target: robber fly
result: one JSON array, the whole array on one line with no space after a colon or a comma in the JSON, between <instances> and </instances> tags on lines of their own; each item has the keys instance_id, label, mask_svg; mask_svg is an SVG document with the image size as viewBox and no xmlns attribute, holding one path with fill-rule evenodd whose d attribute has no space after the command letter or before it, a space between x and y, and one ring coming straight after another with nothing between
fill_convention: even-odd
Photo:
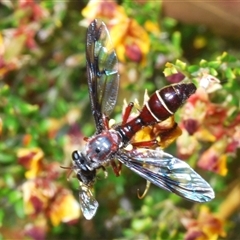
<instances>
[{"instance_id":1,"label":"robber fly","mask_svg":"<svg viewBox=\"0 0 240 240\"><path fill-rule=\"evenodd\" d=\"M177 110L196 90L195 84L188 82L182 82L177 84L173 84L156 91L145 104L139 114L134 119L128 120L133 106L131 102L127 107L124 114L122 123L109 128L109 116L115 106L116 102L119 84L119 75L117 66L118 62L116 54L112 46L110 37L106 26L102 21L94 20L89 26L87 30L86 43L86 64L87 70L89 94L92 112L96 128L96 133L91 137L86 139L86 145L84 151L75 151L72 153L73 167L80 184L79 198L82 212L86 219L92 219L96 212L98 207L98 203L92 193L92 188L96 178L96 174L99 169L105 170L106 165L111 164L116 175L120 175L121 164L123 164L134 172L138 174L145 179L159 187L174 193L189 200L197 202L207 202L214 198L214 193L209 184L186 163L165 152L160 149L155 150L149 149L155 140L132 144L133 148L127 151L126 146L130 144L134 135L144 127L156 124L167 119L172 116ZM118 159L118 165L114 162Z\"/></svg>"}]
</instances>

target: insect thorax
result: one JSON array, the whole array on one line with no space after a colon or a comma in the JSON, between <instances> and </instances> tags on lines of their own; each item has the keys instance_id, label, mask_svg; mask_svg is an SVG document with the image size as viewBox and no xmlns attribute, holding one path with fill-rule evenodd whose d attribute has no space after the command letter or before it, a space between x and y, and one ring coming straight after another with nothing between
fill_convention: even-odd
<instances>
[{"instance_id":1,"label":"insect thorax","mask_svg":"<svg viewBox=\"0 0 240 240\"><path fill-rule=\"evenodd\" d=\"M90 138L87 144L86 151L86 155L90 162L90 166L96 168L100 167L103 163L108 161L111 160L112 155L118 151L119 147L121 147L121 138L118 132L112 129L110 130L106 130L101 133Z\"/></svg>"}]
</instances>

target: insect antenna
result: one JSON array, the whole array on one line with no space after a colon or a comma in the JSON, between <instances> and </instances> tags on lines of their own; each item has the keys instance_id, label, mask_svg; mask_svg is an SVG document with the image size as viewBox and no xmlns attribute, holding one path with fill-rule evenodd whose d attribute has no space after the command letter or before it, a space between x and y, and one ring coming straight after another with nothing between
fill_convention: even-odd
<instances>
[{"instance_id":1,"label":"insect antenna","mask_svg":"<svg viewBox=\"0 0 240 240\"><path fill-rule=\"evenodd\" d=\"M73 167L69 166L68 167L64 166L59 166L63 169L69 170L68 171L67 176L67 181L69 181L69 179L73 172Z\"/></svg>"}]
</instances>

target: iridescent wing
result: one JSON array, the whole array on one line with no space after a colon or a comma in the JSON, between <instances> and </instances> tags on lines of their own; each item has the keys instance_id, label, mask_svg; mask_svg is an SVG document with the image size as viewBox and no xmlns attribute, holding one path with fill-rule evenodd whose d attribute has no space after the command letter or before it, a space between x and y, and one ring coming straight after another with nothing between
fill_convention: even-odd
<instances>
[{"instance_id":1,"label":"iridescent wing","mask_svg":"<svg viewBox=\"0 0 240 240\"><path fill-rule=\"evenodd\" d=\"M118 160L128 167L130 169L142 177L159 187L174 193L182 197L192 201L199 202L206 202L212 200L215 196L213 190L209 184L186 163L161 150L137 149L138 150L128 151L123 150L117 155Z\"/></svg>"},{"instance_id":2,"label":"iridescent wing","mask_svg":"<svg viewBox=\"0 0 240 240\"><path fill-rule=\"evenodd\" d=\"M101 21L95 19L89 26L87 31L86 46L87 71L88 77L89 97L90 95L91 106L97 130L97 133L99 133L104 129L104 125L102 120L102 116L103 112L106 116L109 116L113 109L116 103L118 91L119 81L119 76L117 67L118 63L117 57L115 52L112 47L110 36L107 28L105 24Z\"/></svg>"},{"instance_id":3,"label":"iridescent wing","mask_svg":"<svg viewBox=\"0 0 240 240\"><path fill-rule=\"evenodd\" d=\"M91 220L94 216L96 213L97 209L99 205L95 198L94 197L90 189L86 186L82 184L80 188L79 196L80 206L81 209L84 216L87 220Z\"/></svg>"}]
</instances>

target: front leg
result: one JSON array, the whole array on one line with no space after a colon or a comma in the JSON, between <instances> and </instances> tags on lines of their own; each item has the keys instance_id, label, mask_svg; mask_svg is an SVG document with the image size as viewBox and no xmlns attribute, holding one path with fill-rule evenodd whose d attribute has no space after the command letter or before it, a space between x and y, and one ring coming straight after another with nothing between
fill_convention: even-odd
<instances>
[{"instance_id":1,"label":"front leg","mask_svg":"<svg viewBox=\"0 0 240 240\"><path fill-rule=\"evenodd\" d=\"M115 174L117 177L120 176L121 171L122 167L122 163L120 162L118 162L118 166L114 160L112 160L111 163L111 165Z\"/></svg>"},{"instance_id":2,"label":"front leg","mask_svg":"<svg viewBox=\"0 0 240 240\"><path fill-rule=\"evenodd\" d=\"M123 114L122 120L123 118L122 122L122 125L126 124L127 121L133 108L134 104L133 102L130 102L126 108Z\"/></svg>"}]
</instances>

